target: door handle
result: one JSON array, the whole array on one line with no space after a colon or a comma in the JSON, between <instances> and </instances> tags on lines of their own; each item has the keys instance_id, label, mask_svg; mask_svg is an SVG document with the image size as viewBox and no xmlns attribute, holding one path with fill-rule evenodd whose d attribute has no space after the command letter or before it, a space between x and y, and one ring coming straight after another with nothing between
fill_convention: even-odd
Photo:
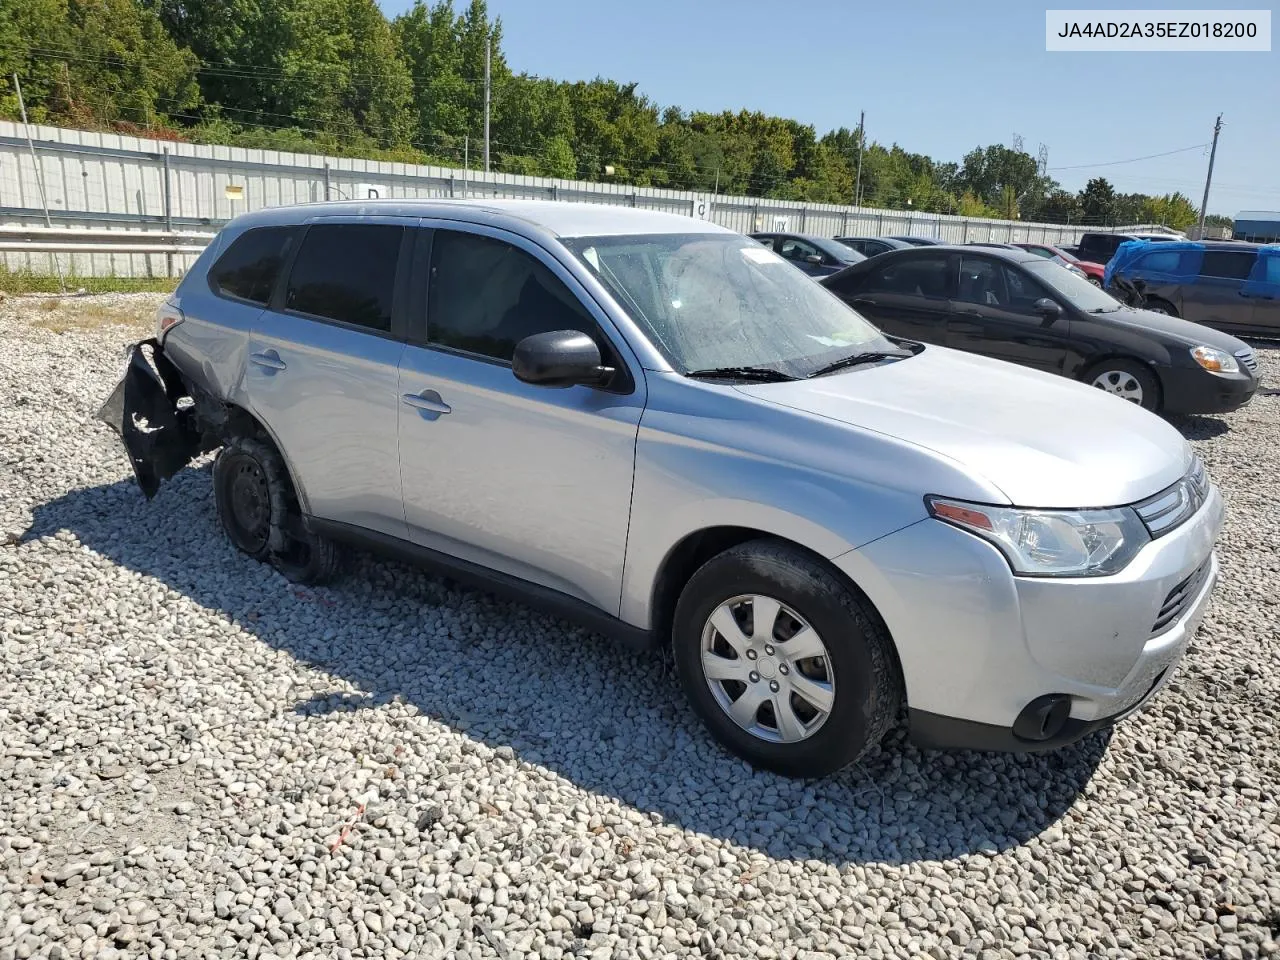
<instances>
[{"instance_id":1,"label":"door handle","mask_svg":"<svg viewBox=\"0 0 1280 960\"><path fill-rule=\"evenodd\" d=\"M424 390L418 394L402 394L402 402L421 411L438 414L447 414L451 412L451 407L441 399L439 394L433 390Z\"/></svg>"},{"instance_id":2,"label":"door handle","mask_svg":"<svg viewBox=\"0 0 1280 960\"><path fill-rule=\"evenodd\" d=\"M852 305L869 306L877 306L877 301L873 299L864 297L856 297L851 300Z\"/></svg>"},{"instance_id":3,"label":"door handle","mask_svg":"<svg viewBox=\"0 0 1280 960\"><path fill-rule=\"evenodd\" d=\"M285 370L288 366L280 357L277 351L273 349L270 349L261 353L255 353L250 355L249 360L253 363L264 368L276 371Z\"/></svg>"},{"instance_id":4,"label":"door handle","mask_svg":"<svg viewBox=\"0 0 1280 960\"><path fill-rule=\"evenodd\" d=\"M985 315L979 310L975 308L962 308L956 311L958 315L979 318L985 318Z\"/></svg>"}]
</instances>

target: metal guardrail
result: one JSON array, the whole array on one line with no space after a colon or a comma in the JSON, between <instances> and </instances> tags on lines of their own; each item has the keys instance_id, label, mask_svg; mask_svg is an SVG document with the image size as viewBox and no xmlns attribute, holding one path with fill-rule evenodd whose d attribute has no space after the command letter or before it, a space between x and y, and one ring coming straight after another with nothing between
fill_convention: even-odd
<instances>
[{"instance_id":1,"label":"metal guardrail","mask_svg":"<svg viewBox=\"0 0 1280 960\"><path fill-rule=\"evenodd\" d=\"M213 238L213 234L170 231L116 231L90 228L74 229L24 226L20 227L0 227L0 253L85 253L152 254L198 254Z\"/></svg>"}]
</instances>

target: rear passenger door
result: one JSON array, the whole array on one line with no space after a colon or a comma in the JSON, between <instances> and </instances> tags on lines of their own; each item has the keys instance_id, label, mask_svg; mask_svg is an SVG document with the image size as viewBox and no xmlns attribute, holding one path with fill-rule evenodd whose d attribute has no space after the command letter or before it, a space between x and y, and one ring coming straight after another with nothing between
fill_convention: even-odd
<instances>
[{"instance_id":1,"label":"rear passenger door","mask_svg":"<svg viewBox=\"0 0 1280 960\"><path fill-rule=\"evenodd\" d=\"M956 256L945 252L891 257L888 261L877 260L878 267L856 275L832 288L834 293L886 333L926 343L946 346L948 342L949 299L956 265Z\"/></svg>"},{"instance_id":2,"label":"rear passenger door","mask_svg":"<svg viewBox=\"0 0 1280 960\"><path fill-rule=\"evenodd\" d=\"M1182 314L1185 319L1226 330L1245 329L1250 325L1253 312L1252 300L1245 295L1244 285L1258 258L1253 249L1240 251L1211 249L1204 252L1198 279L1182 287Z\"/></svg>"},{"instance_id":3,"label":"rear passenger door","mask_svg":"<svg viewBox=\"0 0 1280 960\"><path fill-rule=\"evenodd\" d=\"M421 545L584 600L615 616L618 612L629 521L637 432L645 401L645 382L633 357L598 306L557 259L531 241L499 229L450 221L424 221L413 273L426 288L416 295L408 345L400 369L400 455L405 513L411 539ZM516 342L537 332L577 329L595 338L605 362L620 372L610 389L580 386L560 388L524 383L515 377L510 363Z\"/></svg>"},{"instance_id":4,"label":"rear passenger door","mask_svg":"<svg viewBox=\"0 0 1280 960\"><path fill-rule=\"evenodd\" d=\"M408 258L416 220L389 218L323 218L306 225L270 305L253 325L244 382L254 414L271 430L293 472L305 512L321 518L367 528L404 538L406 533L400 485L397 426L399 365L402 352Z\"/></svg>"}]
</instances>

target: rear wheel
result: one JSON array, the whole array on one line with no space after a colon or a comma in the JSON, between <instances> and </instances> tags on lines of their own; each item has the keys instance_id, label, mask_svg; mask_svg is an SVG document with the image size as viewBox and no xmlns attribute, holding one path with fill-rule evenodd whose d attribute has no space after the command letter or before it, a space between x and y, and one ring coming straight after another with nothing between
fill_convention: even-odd
<instances>
[{"instance_id":1,"label":"rear wheel","mask_svg":"<svg viewBox=\"0 0 1280 960\"><path fill-rule=\"evenodd\" d=\"M289 579L296 582L318 584L332 579L339 569L341 557L337 544L304 528L290 478L282 458L270 443L258 438L234 437L223 447L214 463L213 476L216 508L222 527L234 546L254 559L270 563Z\"/></svg>"},{"instance_id":2,"label":"rear wheel","mask_svg":"<svg viewBox=\"0 0 1280 960\"><path fill-rule=\"evenodd\" d=\"M1141 308L1151 312L1177 317L1178 315L1176 309L1169 302L1156 298L1146 300Z\"/></svg>"},{"instance_id":3,"label":"rear wheel","mask_svg":"<svg viewBox=\"0 0 1280 960\"><path fill-rule=\"evenodd\" d=\"M1161 400L1158 382L1150 369L1135 361L1117 358L1101 362L1088 370L1082 378L1084 382L1149 410L1159 410Z\"/></svg>"},{"instance_id":4,"label":"rear wheel","mask_svg":"<svg viewBox=\"0 0 1280 960\"><path fill-rule=\"evenodd\" d=\"M693 575L679 598L673 626L674 657L683 688L696 712L723 745L756 766L795 777L821 777L852 763L881 740L896 716L901 700L901 684L889 635L868 602L830 571L798 549L776 541L756 540L733 548L711 559Z\"/></svg>"},{"instance_id":5,"label":"rear wheel","mask_svg":"<svg viewBox=\"0 0 1280 960\"><path fill-rule=\"evenodd\" d=\"M1088 282L1096 287L1101 288L1102 286L1102 280L1094 276L1088 276L1087 278Z\"/></svg>"}]
</instances>

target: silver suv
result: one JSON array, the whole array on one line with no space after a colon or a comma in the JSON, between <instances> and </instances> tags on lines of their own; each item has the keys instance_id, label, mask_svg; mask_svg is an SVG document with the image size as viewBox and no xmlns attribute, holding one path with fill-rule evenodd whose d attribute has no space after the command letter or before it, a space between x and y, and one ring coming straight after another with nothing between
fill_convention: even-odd
<instances>
[{"instance_id":1,"label":"silver suv","mask_svg":"<svg viewBox=\"0 0 1280 960\"><path fill-rule=\"evenodd\" d=\"M1215 583L1222 500L1182 436L1156 416L1099 390L1010 364L887 336L757 241L694 219L615 207L544 202L376 201L281 208L240 217L222 231L159 312L157 336L135 347L126 374L101 413L121 434L145 494L200 454L220 448L212 473L220 522L236 547L299 581L325 581L339 569L340 543L397 555L542 604L638 646L669 645L694 709L722 744L754 764L790 775L821 776L858 759L905 711L914 740L925 746L1035 751L1067 743L1138 708L1165 683L1200 621Z\"/></svg>"}]
</instances>

